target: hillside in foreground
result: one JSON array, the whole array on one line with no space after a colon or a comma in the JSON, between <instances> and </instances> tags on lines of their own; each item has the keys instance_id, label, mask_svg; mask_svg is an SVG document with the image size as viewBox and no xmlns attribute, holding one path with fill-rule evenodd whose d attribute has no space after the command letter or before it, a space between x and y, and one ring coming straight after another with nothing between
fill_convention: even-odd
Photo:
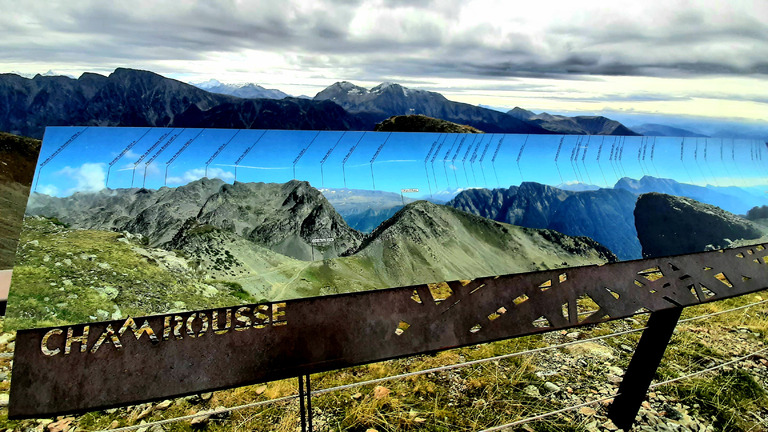
<instances>
[{"instance_id":1,"label":"hillside in foreground","mask_svg":"<svg viewBox=\"0 0 768 432\"><path fill-rule=\"evenodd\" d=\"M35 163L42 143L38 140L17 136L0 132L0 270L12 268L15 258L16 248L21 227L22 219L35 169Z\"/></svg>"}]
</instances>

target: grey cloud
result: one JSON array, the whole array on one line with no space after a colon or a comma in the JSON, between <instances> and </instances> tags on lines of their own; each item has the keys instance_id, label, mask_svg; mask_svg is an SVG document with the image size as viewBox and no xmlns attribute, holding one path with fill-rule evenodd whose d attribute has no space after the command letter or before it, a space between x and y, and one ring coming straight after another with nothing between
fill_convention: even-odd
<instances>
[{"instance_id":1,"label":"grey cloud","mask_svg":"<svg viewBox=\"0 0 768 432\"><path fill-rule=\"evenodd\" d=\"M41 61L55 60L81 64L144 64L165 60L195 60L207 58L211 53L232 52L248 49L286 53L298 68L333 67L340 71L357 71L355 78L379 81L389 77L528 78L586 79L590 76L678 76L768 74L768 25L750 15L740 15L731 22L710 25L703 9L686 8L668 19L666 26L645 25L648 20L619 17L612 21L558 25L534 43L535 35L509 31L500 43L488 44L485 40L495 40L498 30L486 25L471 27L461 34L450 33L463 4L456 1L447 3L435 0L391 1L375 6L348 0L326 0L316 11L304 12L287 2L279 8L265 1L251 13L238 11L232 2L199 2L190 7L179 6L178 13L171 15L143 11L125 12L106 2L86 1L35 11L36 16L49 30L21 26L6 17L12 35L0 41L0 48L8 60L25 61L35 58ZM394 31L361 38L351 36L349 26L358 7L404 8L441 17L442 21L404 22L401 35ZM732 58L714 59L706 55L716 46L731 43L735 46L755 45L750 52L735 50ZM46 42L28 43L38 30ZM20 10L20 5L5 1L5 8ZM80 42L69 42L76 35Z\"/></svg>"}]
</instances>

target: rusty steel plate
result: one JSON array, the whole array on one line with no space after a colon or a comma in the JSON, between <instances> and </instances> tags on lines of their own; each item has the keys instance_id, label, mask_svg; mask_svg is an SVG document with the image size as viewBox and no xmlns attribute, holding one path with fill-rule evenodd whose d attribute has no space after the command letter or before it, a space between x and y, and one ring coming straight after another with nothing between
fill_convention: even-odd
<instances>
[{"instance_id":1,"label":"rusty steel plate","mask_svg":"<svg viewBox=\"0 0 768 432\"><path fill-rule=\"evenodd\" d=\"M366 363L617 319L645 312L688 306L762 290L768 287L768 252L764 244L729 250L501 276L295 300L39 329L20 330L17 335L9 409L9 418L45 416L113 407L327 371Z\"/></svg>"}]
</instances>

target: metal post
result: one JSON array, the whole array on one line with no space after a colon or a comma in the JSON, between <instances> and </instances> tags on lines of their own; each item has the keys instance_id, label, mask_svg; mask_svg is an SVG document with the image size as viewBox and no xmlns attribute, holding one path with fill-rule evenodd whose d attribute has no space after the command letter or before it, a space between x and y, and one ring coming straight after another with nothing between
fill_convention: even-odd
<instances>
[{"instance_id":1,"label":"metal post","mask_svg":"<svg viewBox=\"0 0 768 432\"><path fill-rule=\"evenodd\" d=\"M660 363L683 309L682 307L662 310L651 313L648 322L647 328L642 334L618 391L618 395L608 410L608 416L619 429L630 430Z\"/></svg>"},{"instance_id":2,"label":"metal post","mask_svg":"<svg viewBox=\"0 0 768 432\"><path fill-rule=\"evenodd\" d=\"M299 382L299 398L300 408L299 406L300 414L301 428L302 432L307 432L306 425L306 419L305 415L306 415L304 403L304 376L300 375L298 378Z\"/></svg>"},{"instance_id":3,"label":"metal post","mask_svg":"<svg viewBox=\"0 0 768 432\"><path fill-rule=\"evenodd\" d=\"M299 375L299 395L301 427L302 432L313 432L312 418L311 395L310 375ZM306 380L306 392L304 389L304 380Z\"/></svg>"},{"instance_id":4,"label":"metal post","mask_svg":"<svg viewBox=\"0 0 768 432\"><path fill-rule=\"evenodd\" d=\"M310 375L308 374L304 377L306 377L306 399L307 415L308 431L311 432L313 431L313 427L312 420L313 418L311 400L311 392Z\"/></svg>"}]
</instances>

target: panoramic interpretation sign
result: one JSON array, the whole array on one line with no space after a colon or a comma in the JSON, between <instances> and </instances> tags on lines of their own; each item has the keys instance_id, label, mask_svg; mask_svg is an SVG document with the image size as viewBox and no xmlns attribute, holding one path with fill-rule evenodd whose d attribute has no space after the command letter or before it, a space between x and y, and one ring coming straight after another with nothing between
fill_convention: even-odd
<instances>
[{"instance_id":1,"label":"panoramic interpretation sign","mask_svg":"<svg viewBox=\"0 0 768 432\"><path fill-rule=\"evenodd\" d=\"M9 412L12 417L45 416L117 406L254 383L602 321L729 297L766 288L766 227L728 213L745 214L766 204L765 147L758 141L630 136L585 136L147 128L50 127L46 131L17 249L4 327L17 332ZM686 196L670 207L718 218L729 228L728 236L686 232L692 251L741 246L723 251L644 260L637 220L653 226L655 214L635 215L636 205L647 191Z\"/></svg>"}]
</instances>

